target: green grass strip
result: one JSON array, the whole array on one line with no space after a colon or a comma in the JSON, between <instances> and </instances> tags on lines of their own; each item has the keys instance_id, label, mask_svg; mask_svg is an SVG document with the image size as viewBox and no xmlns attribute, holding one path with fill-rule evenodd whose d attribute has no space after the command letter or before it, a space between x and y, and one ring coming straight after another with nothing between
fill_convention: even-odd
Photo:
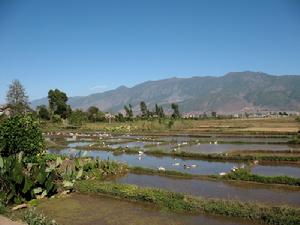
<instances>
[{"instance_id":1,"label":"green grass strip","mask_svg":"<svg viewBox=\"0 0 300 225\"><path fill-rule=\"evenodd\" d=\"M167 209L174 212L180 212L203 213L219 215L231 217L243 218L249 220L262 222L266 224L279 225L296 225L300 224L300 209L284 206L270 206L247 202L234 201L230 200L212 199L201 198L152 188L144 188L133 185L112 183L110 182L102 182L95 180L90 180L86 181L79 181L75 183L74 190L85 193L98 193L135 201L151 203L161 208Z\"/></svg>"},{"instance_id":2,"label":"green grass strip","mask_svg":"<svg viewBox=\"0 0 300 225\"><path fill-rule=\"evenodd\" d=\"M289 185L300 186L300 178L296 178L287 176L263 176L255 174L250 173L247 169L239 169L239 170L226 174L228 175L222 176L216 176L219 177L221 179L237 180L242 181L249 181L267 184L280 184Z\"/></svg>"},{"instance_id":3,"label":"green grass strip","mask_svg":"<svg viewBox=\"0 0 300 225\"><path fill-rule=\"evenodd\" d=\"M300 156L294 155L296 156L292 156L272 155L262 155L246 154L248 155L240 154L232 154L228 153L218 154L210 154L196 153L183 151L181 152L167 152L162 150L156 149L154 150L149 150L145 152L145 153L149 155L166 156L171 156L184 158L203 159L211 160L232 161L251 161L255 160L275 162L293 162L297 163L300 162Z\"/></svg>"},{"instance_id":4,"label":"green grass strip","mask_svg":"<svg viewBox=\"0 0 300 225\"><path fill-rule=\"evenodd\" d=\"M160 171L153 169L141 167L131 167L129 168L132 173L142 174L159 175L182 178L199 179L206 179L225 180L244 181L260 183L267 184L277 184L281 185L300 186L300 178L296 178L287 176L263 176L250 173L247 169L240 169L234 172L228 173L228 174L224 176L216 175L198 175L185 173L177 171L170 170Z\"/></svg>"}]
</instances>

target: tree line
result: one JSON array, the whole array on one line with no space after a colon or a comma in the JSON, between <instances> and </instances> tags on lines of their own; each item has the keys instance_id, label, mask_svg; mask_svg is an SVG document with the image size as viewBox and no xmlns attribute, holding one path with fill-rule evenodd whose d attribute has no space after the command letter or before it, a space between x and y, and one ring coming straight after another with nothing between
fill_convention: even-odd
<instances>
[{"instance_id":1,"label":"tree line","mask_svg":"<svg viewBox=\"0 0 300 225\"><path fill-rule=\"evenodd\" d=\"M66 93L58 89L50 90L48 92L48 106L42 105L37 106L36 110L31 109L26 91L22 84L18 80L14 80L10 86L7 95L7 106L9 109L10 116L14 116L19 115L23 116L29 113L42 120L49 121L56 123L60 123L66 120L70 125L79 126L86 122L103 122L108 120L111 121L111 115L101 111L98 107L94 106L89 107L86 111L80 109L72 110L71 106L68 103L68 97ZM156 104L152 111L148 108L145 102L141 101L139 105L140 107L140 114L134 116L132 104L124 105L124 114L120 112L112 118L118 122L131 121L141 119L143 120L157 118L161 120L168 117L165 113L163 107ZM171 107L173 111L171 118L176 119L181 118L178 104L172 102Z\"/></svg>"}]
</instances>

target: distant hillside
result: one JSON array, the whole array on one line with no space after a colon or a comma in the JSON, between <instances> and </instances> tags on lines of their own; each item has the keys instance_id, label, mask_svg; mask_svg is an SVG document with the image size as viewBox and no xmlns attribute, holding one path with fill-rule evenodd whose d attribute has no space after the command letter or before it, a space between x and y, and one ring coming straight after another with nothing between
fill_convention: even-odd
<instances>
[{"instance_id":1,"label":"distant hillside","mask_svg":"<svg viewBox=\"0 0 300 225\"><path fill-rule=\"evenodd\" d=\"M178 103L182 112L193 112L216 111L222 113L227 113L238 112L248 110L264 109L275 110L296 111L300 110L300 76L294 75L274 76L263 73L245 71L247 72L235 72L229 73L221 77L215 77L207 76L203 77L181 78L173 78L155 81L148 81L129 88L122 86L114 90L82 97L70 97L69 104L74 108L80 108L85 109L93 105L98 107L102 110L116 112L123 109L124 104L131 103L137 111L140 101L145 101L151 109L156 103L165 106L166 111L170 103L174 102ZM32 101L33 108L38 105L47 103L47 98Z\"/></svg>"}]
</instances>

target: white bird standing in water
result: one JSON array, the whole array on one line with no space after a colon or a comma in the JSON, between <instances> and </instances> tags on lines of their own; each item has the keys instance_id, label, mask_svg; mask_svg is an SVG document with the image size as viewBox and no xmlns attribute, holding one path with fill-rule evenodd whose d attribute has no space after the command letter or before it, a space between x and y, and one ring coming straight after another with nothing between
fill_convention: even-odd
<instances>
[{"instance_id":1,"label":"white bird standing in water","mask_svg":"<svg viewBox=\"0 0 300 225\"><path fill-rule=\"evenodd\" d=\"M231 171L235 172L238 168L235 166L233 167L232 167Z\"/></svg>"},{"instance_id":2,"label":"white bird standing in water","mask_svg":"<svg viewBox=\"0 0 300 225\"><path fill-rule=\"evenodd\" d=\"M161 166L157 168L159 169L157 170L161 171L165 171L166 169L163 167Z\"/></svg>"}]
</instances>

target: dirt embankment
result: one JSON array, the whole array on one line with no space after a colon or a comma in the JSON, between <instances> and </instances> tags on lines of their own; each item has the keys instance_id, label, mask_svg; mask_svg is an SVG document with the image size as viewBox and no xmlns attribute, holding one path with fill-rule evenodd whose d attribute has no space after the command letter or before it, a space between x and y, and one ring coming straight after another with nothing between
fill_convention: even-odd
<instances>
[{"instance_id":1,"label":"dirt embankment","mask_svg":"<svg viewBox=\"0 0 300 225\"><path fill-rule=\"evenodd\" d=\"M1 216L0 217L0 225L26 225L24 223L16 222L9 219L5 217Z\"/></svg>"}]
</instances>

